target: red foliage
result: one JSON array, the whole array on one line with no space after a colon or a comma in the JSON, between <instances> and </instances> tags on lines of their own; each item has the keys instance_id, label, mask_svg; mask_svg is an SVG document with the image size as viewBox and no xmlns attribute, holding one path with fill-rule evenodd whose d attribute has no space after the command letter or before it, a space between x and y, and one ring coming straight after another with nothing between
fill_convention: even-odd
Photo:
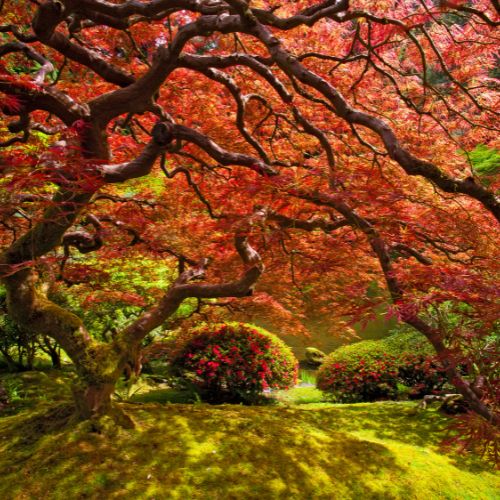
<instances>
[{"instance_id":1,"label":"red foliage","mask_svg":"<svg viewBox=\"0 0 500 500\"><path fill-rule=\"evenodd\" d=\"M447 448L458 449L462 452L473 452L478 454L498 467L500 460L500 434L498 427L470 411L465 414L457 416L449 431L449 437L443 440L442 444Z\"/></svg>"}]
</instances>

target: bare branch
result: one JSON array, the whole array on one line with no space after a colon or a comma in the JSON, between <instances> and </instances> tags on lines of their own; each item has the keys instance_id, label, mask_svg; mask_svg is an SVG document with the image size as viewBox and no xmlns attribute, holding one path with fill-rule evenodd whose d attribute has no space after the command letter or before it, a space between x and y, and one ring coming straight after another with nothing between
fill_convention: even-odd
<instances>
[{"instance_id":1,"label":"bare branch","mask_svg":"<svg viewBox=\"0 0 500 500\"><path fill-rule=\"evenodd\" d=\"M105 182L110 183L122 182L129 179L141 177L147 175L151 170L157 158L166 148L172 141L174 137L173 132L173 125L168 122L159 122L153 129L152 134L153 138L139 156L130 162L112 165L101 165L98 168Z\"/></svg>"},{"instance_id":2,"label":"bare branch","mask_svg":"<svg viewBox=\"0 0 500 500\"><path fill-rule=\"evenodd\" d=\"M21 42L10 42L0 46L0 57L6 54L14 52L22 52L29 58L41 65L35 76L34 81L35 84L40 85L44 82L46 75L54 70L54 65L38 52L28 45Z\"/></svg>"},{"instance_id":3,"label":"bare branch","mask_svg":"<svg viewBox=\"0 0 500 500\"><path fill-rule=\"evenodd\" d=\"M432 265L432 260L426 257L416 250L405 244L399 243L392 245L391 249L411 256L415 258L419 262L425 265Z\"/></svg>"},{"instance_id":4,"label":"bare branch","mask_svg":"<svg viewBox=\"0 0 500 500\"><path fill-rule=\"evenodd\" d=\"M272 176L277 175L277 171L273 167L258 159L248 155L240 153L230 152L224 149L208 137L190 128L180 125L175 125L173 131L173 136L178 139L191 142L199 147L214 159L223 165L239 165L248 167L262 175Z\"/></svg>"}]
</instances>

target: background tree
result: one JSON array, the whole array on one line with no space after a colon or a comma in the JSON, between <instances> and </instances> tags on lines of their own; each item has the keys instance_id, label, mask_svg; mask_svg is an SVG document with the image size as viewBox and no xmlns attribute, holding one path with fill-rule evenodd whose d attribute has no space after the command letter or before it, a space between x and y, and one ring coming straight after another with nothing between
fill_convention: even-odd
<instances>
[{"instance_id":1,"label":"background tree","mask_svg":"<svg viewBox=\"0 0 500 500\"><path fill-rule=\"evenodd\" d=\"M480 392L460 375L459 364L473 364L473 351L467 347L490 334L494 325L497 263L494 236L500 208L490 167L487 182L472 162L479 143L496 155L496 85L495 30L498 25L498 3L483 1L299 1L276 5L264 0L117 2L64 0L40 2L7 1L2 3L0 105L4 115L14 117L2 131L3 196L2 267L11 317L28 329L54 338L74 362L82 384L76 389L80 415L86 418L109 411L112 387L146 335L172 315L185 299L248 296L263 272L261 257L269 264L256 298L296 317L350 315L361 320L380 303L392 301L391 312L426 335L438 353L450 379L478 414L496 423L494 374L483 373L488 382ZM146 311L105 340L91 336L81 319L50 299L81 280L103 292L107 263L124 258L138 265L145 255L179 269L165 291L156 291L144 299L127 290L117 292ZM431 319L428 307L447 301L468 303L471 322L451 333ZM235 280L228 277L238 257L246 264L242 277ZM203 276L211 255L211 283L192 283ZM39 285L46 280L51 283L47 295ZM88 258L75 260L75 251Z\"/></svg>"}]
</instances>

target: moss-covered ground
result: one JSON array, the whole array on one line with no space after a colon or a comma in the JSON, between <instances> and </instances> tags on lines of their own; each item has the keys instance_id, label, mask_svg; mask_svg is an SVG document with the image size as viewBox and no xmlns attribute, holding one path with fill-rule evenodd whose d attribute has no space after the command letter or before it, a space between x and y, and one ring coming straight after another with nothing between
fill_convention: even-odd
<instances>
[{"instance_id":1,"label":"moss-covered ground","mask_svg":"<svg viewBox=\"0 0 500 500\"><path fill-rule=\"evenodd\" d=\"M2 377L17 396L17 402L13 409L0 415L0 499L199 499L419 499L499 499L499 476L486 464L474 457L445 454L438 448L449 420L432 409L424 412L417 411L414 403L379 403L348 405L312 404L248 407L232 405L211 406L200 404L122 403L122 408L135 422L137 428L108 435L90 433L84 424L75 425L70 419L71 409L67 401L69 394L60 375L53 373Z\"/></svg>"}]
</instances>

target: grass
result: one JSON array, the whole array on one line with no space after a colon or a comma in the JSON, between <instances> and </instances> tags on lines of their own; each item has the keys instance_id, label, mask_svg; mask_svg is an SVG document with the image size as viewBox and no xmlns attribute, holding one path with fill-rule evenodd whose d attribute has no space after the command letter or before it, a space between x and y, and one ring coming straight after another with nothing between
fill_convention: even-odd
<instances>
[{"instance_id":1,"label":"grass","mask_svg":"<svg viewBox=\"0 0 500 500\"><path fill-rule=\"evenodd\" d=\"M314 387L295 387L285 391L278 391L273 394L273 397L279 402L288 405L299 405L324 402L326 398L325 393Z\"/></svg>"},{"instance_id":2,"label":"grass","mask_svg":"<svg viewBox=\"0 0 500 500\"><path fill-rule=\"evenodd\" d=\"M442 454L438 446L449 420L434 411L416 412L414 403L391 402L348 405L319 403L296 406L247 407L234 405L174 404L145 403L120 405L137 425L134 430L121 430L112 437L88 432L85 424L75 425L68 423L71 409L65 402L66 393L58 386L60 377L49 373L38 381L21 377L21 392L30 403L18 407L16 413L0 417L0 496L1 500L48 499L248 499L438 499L485 500L498 498L499 477L487 465L474 457ZM46 399L34 401L36 392L43 393Z\"/></svg>"},{"instance_id":3,"label":"grass","mask_svg":"<svg viewBox=\"0 0 500 500\"><path fill-rule=\"evenodd\" d=\"M299 379L300 383L304 383L309 384L316 385L316 371L304 369L299 370Z\"/></svg>"},{"instance_id":4,"label":"grass","mask_svg":"<svg viewBox=\"0 0 500 500\"><path fill-rule=\"evenodd\" d=\"M184 390L180 390L168 388L164 389L160 389L151 391L133 396L130 401L137 403L149 403L172 404L187 404L200 402L199 396L195 392Z\"/></svg>"}]
</instances>

